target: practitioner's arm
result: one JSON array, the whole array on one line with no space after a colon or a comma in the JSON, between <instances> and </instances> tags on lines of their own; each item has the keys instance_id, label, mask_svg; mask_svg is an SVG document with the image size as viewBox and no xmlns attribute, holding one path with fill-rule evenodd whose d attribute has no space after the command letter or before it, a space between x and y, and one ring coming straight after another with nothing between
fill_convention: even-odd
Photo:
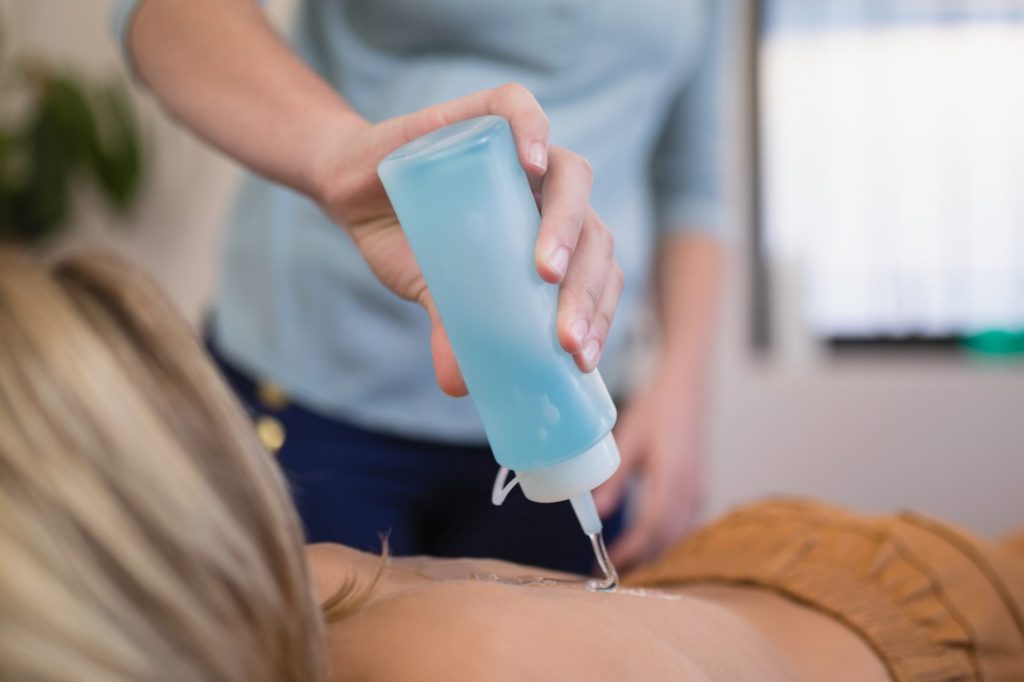
<instances>
[{"instance_id":1,"label":"practitioner's arm","mask_svg":"<svg viewBox=\"0 0 1024 682\"><path fill-rule=\"evenodd\" d=\"M512 84L482 91L376 124L365 121L331 87L303 63L277 35L254 0L144 0L137 6L127 29L126 42L138 74L172 115L217 147L262 175L308 195L351 235L376 275L400 297L423 304L433 322L432 346L439 383L450 394L465 394L465 387L431 297L376 174L377 163L389 152L420 135L454 122L486 114L499 114L510 121L522 165L540 190L543 218L536 249L537 270L546 281L562 284L558 322L560 342L584 370L592 370L598 361L601 336L618 303L622 277L614 260L610 231L589 206L590 166L576 154L548 144L548 123L540 106L526 88Z\"/></svg>"}]
</instances>

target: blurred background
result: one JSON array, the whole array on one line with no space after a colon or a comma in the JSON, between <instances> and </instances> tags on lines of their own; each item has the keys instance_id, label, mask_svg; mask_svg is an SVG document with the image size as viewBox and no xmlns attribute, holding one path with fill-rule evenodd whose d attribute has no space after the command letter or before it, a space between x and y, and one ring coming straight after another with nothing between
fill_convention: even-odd
<instances>
[{"instance_id":1,"label":"blurred background","mask_svg":"<svg viewBox=\"0 0 1024 682\"><path fill-rule=\"evenodd\" d=\"M868 511L914 508L993 535L1024 522L1024 93L1018 83L1024 59L1024 2L1004 0L725 0L734 13L736 39L747 48L732 66L734 88L727 94L733 142L724 165L732 200L732 265L715 392L708 515L752 498L779 493L819 496ZM217 281L218 239L240 173L172 123L140 92L131 93L138 133L113 143L109 129L122 123L123 110L101 92L129 76L108 27L108 0L0 0L0 122L20 119L39 93L23 82L44 74L73 74L72 82L91 92L101 153L82 152L88 173L44 185L68 194L68 212L38 248L55 252L95 244L117 250L151 271L197 326ZM266 5L279 25L286 25L292 2L273 0ZM89 135L72 125L72 139Z\"/></svg>"}]
</instances>

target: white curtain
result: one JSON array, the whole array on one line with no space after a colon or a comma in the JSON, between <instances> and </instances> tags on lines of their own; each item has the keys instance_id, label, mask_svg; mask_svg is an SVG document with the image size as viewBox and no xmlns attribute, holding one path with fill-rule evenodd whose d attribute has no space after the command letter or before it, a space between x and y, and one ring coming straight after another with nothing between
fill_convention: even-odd
<instances>
[{"instance_id":1,"label":"white curtain","mask_svg":"<svg viewBox=\"0 0 1024 682\"><path fill-rule=\"evenodd\" d=\"M811 328L823 336L949 335L985 329L1024 329L1024 16L1022 1L966 0L954 5L944 0L769 0L768 31L762 47L762 77L765 226L768 257L798 264L804 276L805 307Z\"/></svg>"}]
</instances>

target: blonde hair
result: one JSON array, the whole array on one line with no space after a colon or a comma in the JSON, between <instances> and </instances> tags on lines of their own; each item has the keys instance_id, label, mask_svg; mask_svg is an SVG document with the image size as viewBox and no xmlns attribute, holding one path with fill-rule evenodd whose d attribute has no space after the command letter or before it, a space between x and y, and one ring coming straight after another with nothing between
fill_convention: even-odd
<instances>
[{"instance_id":1,"label":"blonde hair","mask_svg":"<svg viewBox=\"0 0 1024 682\"><path fill-rule=\"evenodd\" d=\"M106 255L77 256L48 269L27 256L0 248L0 678L27 682L137 680L255 682L320 681L327 675L324 629L305 562L299 523L276 465L260 445L249 422L184 323L148 278Z\"/></svg>"}]
</instances>

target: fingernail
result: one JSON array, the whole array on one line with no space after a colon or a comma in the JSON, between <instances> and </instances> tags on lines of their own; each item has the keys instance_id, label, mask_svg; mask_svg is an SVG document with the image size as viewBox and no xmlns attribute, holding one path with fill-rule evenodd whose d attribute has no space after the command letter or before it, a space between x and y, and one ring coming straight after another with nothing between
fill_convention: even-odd
<instances>
[{"instance_id":1,"label":"fingernail","mask_svg":"<svg viewBox=\"0 0 1024 682\"><path fill-rule=\"evenodd\" d=\"M571 331L573 337L578 343L582 344L589 330L589 325L584 319L580 318L573 325Z\"/></svg>"},{"instance_id":2,"label":"fingernail","mask_svg":"<svg viewBox=\"0 0 1024 682\"><path fill-rule=\"evenodd\" d=\"M594 366L598 357L600 350L600 344L596 339L592 339L587 342L583 349L583 356L585 360L589 365Z\"/></svg>"},{"instance_id":3,"label":"fingernail","mask_svg":"<svg viewBox=\"0 0 1024 682\"><path fill-rule=\"evenodd\" d=\"M540 142L533 142L528 149L528 160L534 165L542 169L546 169L547 165L547 152L546 145Z\"/></svg>"},{"instance_id":4,"label":"fingernail","mask_svg":"<svg viewBox=\"0 0 1024 682\"><path fill-rule=\"evenodd\" d=\"M562 276L566 274L569 262L570 256L569 250L565 247L557 247L552 253L549 260L550 266Z\"/></svg>"}]
</instances>

